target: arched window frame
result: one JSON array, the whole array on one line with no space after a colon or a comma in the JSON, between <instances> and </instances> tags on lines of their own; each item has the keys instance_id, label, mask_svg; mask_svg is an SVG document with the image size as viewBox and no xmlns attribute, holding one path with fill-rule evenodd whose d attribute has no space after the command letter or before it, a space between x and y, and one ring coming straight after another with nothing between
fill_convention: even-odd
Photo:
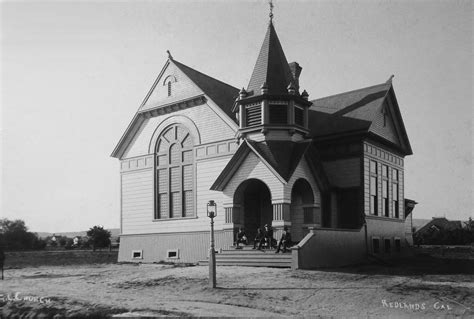
<instances>
[{"instance_id":1,"label":"arched window frame","mask_svg":"<svg viewBox=\"0 0 474 319\"><path fill-rule=\"evenodd\" d=\"M157 141L155 152L155 210L154 219L159 220L195 217L195 191L194 174L193 139L188 130L183 126L179 124L174 124L164 129Z\"/></svg>"},{"instance_id":2,"label":"arched window frame","mask_svg":"<svg viewBox=\"0 0 474 319\"><path fill-rule=\"evenodd\" d=\"M166 86L167 91L167 95L169 98L172 94L172 83L178 82L175 76L171 75L170 75L166 77L163 82L163 86Z\"/></svg>"}]
</instances>

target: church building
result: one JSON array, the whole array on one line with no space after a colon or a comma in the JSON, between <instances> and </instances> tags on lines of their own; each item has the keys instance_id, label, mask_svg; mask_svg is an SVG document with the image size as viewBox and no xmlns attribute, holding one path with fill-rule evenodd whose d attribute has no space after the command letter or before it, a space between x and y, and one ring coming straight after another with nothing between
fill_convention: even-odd
<instances>
[{"instance_id":1,"label":"church building","mask_svg":"<svg viewBox=\"0 0 474 319\"><path fill-rule=\"evenodd\" d=\"M297 62L288 63L271 19L248 85L240 90L189 67L169 56L156 80L112 153L120 162L120 242L119 261L152 262L166 261L195 262L206 259L209 251L210 220L207 216L207 203L212 199L217 205L217 215L214 222L217 253L232 249L238 229L242 226L251 242L258 228L266 224L273 226L275 239L279 238L285 226L290 230L294 244L288 256L294 269L344 265L362 262L371 255L390 258L400 255L412 243L411 214L415 202L404 197L404 160L412 152L395 94L392 79L372 86L312 100L298 79L303 69Z\"/></svg>"}]
</instances>

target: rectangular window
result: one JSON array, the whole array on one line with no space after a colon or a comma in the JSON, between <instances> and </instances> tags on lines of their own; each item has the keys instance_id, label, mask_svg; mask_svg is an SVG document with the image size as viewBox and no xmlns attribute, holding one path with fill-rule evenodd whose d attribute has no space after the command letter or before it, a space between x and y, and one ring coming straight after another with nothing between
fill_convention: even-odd
<instances>
[{"instance_id":1,"label":"rectangular window","mask_svg":"<svg viewBox=\"0 0 474 319\"><path fill-rule=\"evenodd\" d=\"M370 191L369 189L370 195L370 214L377 216L378 214L378 166L376 161L370 160Z\"/></svg>"},{"instance_id":2,"label":"rectangular window","mask_svg":"<svg viewBox=\"0 0 474 319\"><path fill-rule=\"evenodd\" d=\"M304 110L301 108L295 106L294 109L294 114L295 124L300 126L304 126Z\"/></svg>"},{"instance_id":3,"label":"rectangular window","mask_svg":"<svg viewBox=\"0 0 474 319\"><path fill-rule=\"evenodd\" d=\"M382 177L387 177L388 179L388 166L384 165L382 165Z\"/></svg>"},{"instance_id":4,"label":"rectangular window","mask_svg":"<svg viewBox=\"0 0 474 319\"><path fill-rule=\"evenodd\" d=\"M376 162L372 160L370 162L370 173L377 174L377 162Z\"/></svg>"},{"instance_id":5,"label":"rectangular window","mask_svg":"<svg viewBox=\"0 0 474 319\"><path fill-rule=\"evenodd\" d=\"M389 239L385 239L384 242L385 253L389 254L391 251L391 240Z\"/></svg>"},{"instance_id":6,"label":"rectangular window","mask_svg":"<svg viewBox=\"0 0 474 319\"><path fill-rule=\"evenodd\" d=\"M393 183L392 188L392 205L393 213L395 218L399 218L399 206L398 189L398 185L397 183Z\"/></svg>"},{"instance_id":7,"label":"rectangular window","mask_svg":"<svg viewBox=\"0 0 474 319\"><path fill-rule=\"evenodd\" d=\"M286 105L269 105L269 118L270 124L287 124L288 122L288 109Z\"/></svg>"},{"instance_id":8,"label":"rectangular window","mask_svg":"<svg viewBox=\"0 0 474 319\"><path fill-rule=\"evenodd\" d=\"M257 105L253 106L246 106L245 110L246 112L246 122L247 120L246 126L250 127L252 126L256 126L261 124L261 105Z\"/></svg>"},{"instance_id":9,"label":"rectangular window","mask_svg":"<svg viewBox=\"0 0 474 319\"><path fill-rule=\"evenodd\" d=\"M159 169L157 175L158 197L158 201L157 205L159 209L155 213L155 219L164 218L169 218L168 199L168 178L167 169Z\"/></svg>"},{"instance_id":10,"label":"rectangular window","mask_svg":"<svg viewBox=\"0 0 474 319\"><path fill-rule=\"evenodd\" d=\"M173 249L171 250L167 250L167 254L166 255L167 259L179 259L179 250L177 249Z\"/></svg>"},{"instance_id":11,"label":"rectangular window","mask_svg":"<svg viewBox=\"0 0 474 319\"><path fill-rule=\"evenodd\" d=\"M383 216L388 217L389 217L389 210L388 191L388 180L383 180L382 183L382 212Z\"/></svg>"},{"instance_id":12,"label":"rectangular window","mask_svg":"<svg viewBox=\"0 0 474 319\"><path fill-rule=\"evenodd\" d=\"M378 209L377 205L378 201L377 194L377 177L373 176L371 176L370 179L370 213L373 215L378 215Z\"/></svg>"},{"instance_id":13,"label":"rectangular window","mask_svg":"<svg viewBox=\"0 0 474 319\"><path fill-rule=\"evenodd\" d=\"M140 259L144 258L142 256L142 250L133 250L132 253L132 259Z\"/></svg>"},{"instance_id":14,"label":"rectangular window","mask_svg":"<svg viewBox=\"0 0 474 319\"><path fill-rule=\"evenodd\" d=\"M372 241L372 246L373 252L374 254L378 254L380 252L380 248L379 239L377 238L373 238Z\"/></svg>"},{"instance_id":15,"label":"rectangular window","mask_svg":"<svg viewBox=\"0 0 474 319\"><path fill-rule=\"evenodd\" d=\"M178 192L172 192L171 195L171 201L170 214L170 218L177 217L182 217L181 197L181 192L177 191Z\"/></svg>"},{"instance_id":16,"label":"rectangular window","mask_svg":"<svg viewBox=\"0 0 474 319\"><path fill-rule=\"evenodd\" d=\"M394 181L398 181L398 175L399 177L398 170L396 169L392 169L392 180Z\"/></svg>"}]
</instances>

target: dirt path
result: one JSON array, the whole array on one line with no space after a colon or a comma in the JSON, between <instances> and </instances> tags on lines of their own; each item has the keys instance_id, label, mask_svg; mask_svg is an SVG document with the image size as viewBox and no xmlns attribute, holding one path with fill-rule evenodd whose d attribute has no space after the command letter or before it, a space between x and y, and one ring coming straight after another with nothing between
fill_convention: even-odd
<instances>
[{"instance_id":1,"label":"dirt path","mask_svg":"<svg viewBox=\"0 0 474 319\"><path fill-rule=\"evenodd\" d=\"M50 315L57 313L64 315L95 313L136 314L159 316L172 315L184 316L293 317L300 316L321 317L413 317L411 318L473 316L474 295L474 275L440 275L418 276L389 275L328 271L292 271L288 269L225 267L218 267L218 289L208 289L208 268L203 266L187 267L177 267L170 265L151 265L111 264L103 265L62 266L13 269L6 270L6 280L0 283L0 305L4 316L41 310ZM12 300L17 292L17 299L28 297L26 301ZM51 303L42 303L34 297L46 300L50 299Z\"/></svg>"}]
</instances>

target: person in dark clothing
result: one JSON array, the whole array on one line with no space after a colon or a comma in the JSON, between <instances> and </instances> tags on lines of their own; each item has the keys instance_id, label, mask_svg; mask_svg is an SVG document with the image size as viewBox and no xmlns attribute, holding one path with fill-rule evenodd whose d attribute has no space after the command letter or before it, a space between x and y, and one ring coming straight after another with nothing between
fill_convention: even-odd
<instances>
[{"instance_id":1,"label":"person in dark clothing","mask_svg":"<svg viewBox=\"0 0 474 319\"><path fill-rule=\"evenodd\" d=\"M247 245L248 244L247 239L247 237L243 228L241 226L237 235L237 239L235 245L237 250L238 249L240 248L239 244L241 243L245 245Z\"/></svg>"},{"instance_id":2,"label":"person in dark clothing","mask_svg":"<svg viewBox=\"0 0 474 319\"><path fill-rule=\"evenodd\" d=\"M291 236L287 226L284 226L284 230L280 239L278 245L277 249L275 253L279 253L283 245L283 252L284 254L291 245L292 245Z\"/></svg>"},{"instance_id":3,"label":"person in dark clothing","mask_svg":"<svg viewBox=\"0 0 474 319\"><path fill-rule=\"evenodd\" d=\"M257 233L254 240L254 244L253 249L257 249L256 248L257 243L259 245L258 248L261 249L262 240L264 239L263 232L262 234L261 228L257 228Z\"/></svg>"},{"instance_id":4,"label":"person in dark clothing","mask_svg":"<svg viewBox=\"0 0 474 319\"><path fill-rule=\"evenodd\" d=\"M267 224L265 224L263 233L263 237L258 248L261 249L263 244L268 248L272 248L273 244L273 230L271 226Z\"/></svg>"}]
</instances>

